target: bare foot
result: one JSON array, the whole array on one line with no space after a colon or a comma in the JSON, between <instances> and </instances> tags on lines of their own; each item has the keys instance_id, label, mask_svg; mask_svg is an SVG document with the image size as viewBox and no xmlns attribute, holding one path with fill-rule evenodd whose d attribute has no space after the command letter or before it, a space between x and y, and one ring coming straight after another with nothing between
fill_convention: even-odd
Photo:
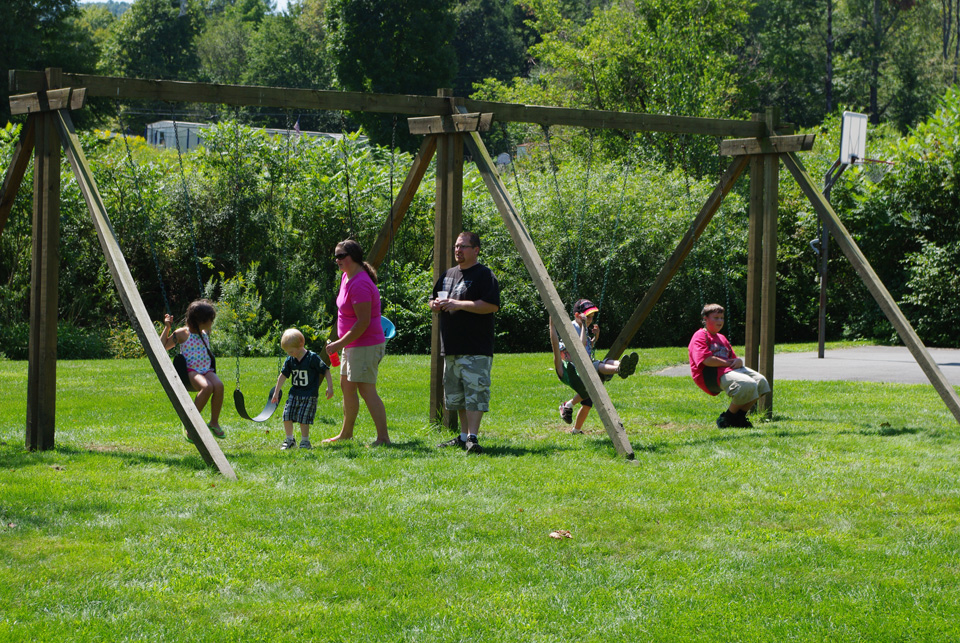
<instances>
[{"instance_id":1,"label":"bare foot","mask_svg":"<svg viewBox=\"0 0 960 643\"><path fill-rule=\"evenodd\" d=\"M369 446L374 447L384 446L388 446L392 444L392 442L388 439L384 440L377 440L371 443Z\"/></svg>"},{"instance_id":2,"label":"bare foot","mask_svg":"<svg viewBox=\"0 0 960 643\"><path fill-rule=\"evenodd\" d=\"M341 441L353 440L352 436L346 437L338 435L333 437L322 440L322 443L331 443Z\"/></svg>"}]
</instances>

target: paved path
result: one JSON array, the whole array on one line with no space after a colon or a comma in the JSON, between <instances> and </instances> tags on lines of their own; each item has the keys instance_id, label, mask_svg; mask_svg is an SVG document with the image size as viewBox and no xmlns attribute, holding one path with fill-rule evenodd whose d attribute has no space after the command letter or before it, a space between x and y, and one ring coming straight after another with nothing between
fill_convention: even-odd
<instances>
[{"instance_id":1,"label":"paved path","mask_svg":"<svg viewBox=\"0 0 960 643\"><path fill-rule=\"evenodd\" d=\"M834 380L929 384L929 380L906 347L887 347L878 346L831 350L826 350L824 359L818 359L816 351L809 353L790 353L776 354L774 360L774 379L779 380L808 380L823 381ZM960 386L960 349L927 349L948 381L955 386ZM689 365L685 364L660 371L656 375L690 377Z\"/></svg>"}]
</instances>

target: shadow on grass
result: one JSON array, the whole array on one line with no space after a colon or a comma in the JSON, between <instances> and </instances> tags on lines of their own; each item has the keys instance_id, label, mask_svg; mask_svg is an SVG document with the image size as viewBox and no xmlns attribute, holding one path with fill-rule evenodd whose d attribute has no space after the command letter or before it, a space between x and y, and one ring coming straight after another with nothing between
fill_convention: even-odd
<instances>
[{"instance_id":1,"label":"shadow on grass","mask_svg":"<svg viewBox=\"0 0 960 643\"><path fill-rule=\"evenodd\" d=\"M121 460L125 464L133 466L143 465L160 466L183 469L188 471L215 470L213 466L208 466L198 454L193 454L182 456L161 455L135 451L105 448L80 448L72 446L63 446L57 445L55 452L73 456L87 455L96 456L105 456Z\"/></svg>"}]
</instances>

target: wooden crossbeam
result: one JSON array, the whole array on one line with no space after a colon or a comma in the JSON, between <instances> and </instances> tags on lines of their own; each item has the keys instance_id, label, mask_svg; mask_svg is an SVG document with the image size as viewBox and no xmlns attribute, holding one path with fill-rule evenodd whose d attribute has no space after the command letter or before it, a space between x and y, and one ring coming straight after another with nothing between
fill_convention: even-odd
<instances>
[{"instance_id":1,"label":"wooden crossbeam","mask_svg":"<svg viewBox=\"0 0 960 643\"><path fill-rule=\"evenodd\" d=\"M817 135L811 134L804 135L776 136L764 138L729 139L721 142L720 149L720 154L726 156L773 154L812 150Z\"/></svg>"},{"instance_id":2,"label":"wooden crossbeam","mask_svg":"<svg viewBox=\"0 0 960 643\"><path fill-rule=\"evenodd\" d=\"M509 195L479 135L474 132L463 136L471 151L475 162L511 236L514 243L547 309L548 314L554 318L556 327L568 350L610 438L618 453L630 459L634 459L634 453L621 420L582 342L573 333L565 308L527 229Z\"/></svg>"},{"instance_id":3,"label":"wooden crossbeam","mask_svg":"<svg viewBox=\"0 0 960 643\"><path fill-rule=\"evenodd\" d=\"M607 359L619 359L661 296L713 216L719 208L723 200L747 165L747 157L739 157L733 161L722 177L673 253L665 264L628 321L615 340L607 354Z\"/></svg>"},{"instance_id":4,"label":"wooden crossbeam","mask_svg":"<svg viewBox=\"0 0 960 643\"><path fill-rule=\"evenodd\" d=\"M68 87L64 88L11 96L10 101L11 114L16 115L38 113L62 109L76 110L82 108L85 102L86 88L79 88Z\"/></svg>"},{"instance_id":5,"label":"wooden crossbeam","mask_svg":"<svg viewBox=\"0 0 960 643\"><path fill-rule=\"evenodd\" d=\"M106 97L124 100L157 100L171 102L212 103L236 106L257 106L289 109L342 110L427 116L449 113L451 104L463 107L466 112L494 113L497 121L534 123L544 126L565 126L616 129L626 131L656 131L681 134L699 134L720 137L756 138L772 135L767 123L761 122L596 110L494 102L452 97L382 94L252 86L226 85L172 81L135 79L64 73L62 79L63 86L86 87L88 97ZM43 90L45 81L43 72L12 70L10 74L10 90L23 93ZM779 123L777 133L790 134L793 130L791 124Z\"/></svg>"},{"instance_id":6,"label":"wooden crossbeam","mask_svg":"<svg viewBox=\"0 0 960 643\"><path fill-rule=\"evenodd\" d=\"M900 338L910 351L955 419L960 423L960 399L955 391L921 341L915 331L883 284L830 204L798 158L793 153L781 155L782 160L820 216L825 225L888 319L897 331Z\"/></svg>"},{"instance_id":7,"label":"wooden crossbeam","mask_svg":"<svg viewBox=\"0 0 960 643\"><path fill-rule=\"evenodd\" d=\"M480 131L489 131L493 118L493 113L468 113L464 114L457 114L427 117L408 118L409 133L416 135L427 135L465 133Z\"/></svg>"},{"instance_id":8,"label":"wooden crossbeam","mask_svg":"<svg viewBox=\"0 0 960 643\"><path fill-rule=\"evenodd\" d=\"M54 114L64 148L90 212L107 264L133 327L160 382L202 458L209 464L217 467L221 474L230 479L236 480L236 475L183 385L159 339L116 238L103 201L67 111L61 109Z\"/></svg>"},{"instance_id":9,"label":"wooden crossbeam","mask_svg":"<svg viewBox=\"0 0 960 643\"><path fill-rule=\"evenodd\" d=\"M35 118L29 118L22 129L10 163L5 174L0 194L0 233L1 235L8 220L9 214L15 202L16 196L30 162L35 143Z\"/></svg>"}]
</instances>

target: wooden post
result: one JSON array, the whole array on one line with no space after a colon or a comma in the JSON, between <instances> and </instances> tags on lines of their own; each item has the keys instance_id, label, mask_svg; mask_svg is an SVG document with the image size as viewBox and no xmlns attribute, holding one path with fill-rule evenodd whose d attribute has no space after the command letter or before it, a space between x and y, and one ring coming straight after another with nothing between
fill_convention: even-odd
<instances>
[{"instance_id":1,"label":"wooden post","mask_svg":"<svg viewBox=\"0 0 960 643\"><path fill-rule=\"evenodd\" d=\"M747 367L759 371L760 321L762 272L763 208L764 172L763 156L751 156L750 161L750 184L748 209L749 215L747 272L747 280L745 297L746 305L744 328L744 343L745 349L744 362ZM762 119L762 114L753 114L754 121Z\"/></svg>"},{"instance_id":2,"label":"wooden post","mask_svg":"<svg viewBox=\"0 0 960 643\"><path fill-rule=\"evenodd\" d=\"M609 437L618 453L632 461L635 456L621 420L582 343L573 332L565 307L534 245L531 237L496 170L482 141L476 131L468 134L467 142L479 170L530 276L536 286L549 315L554 318L557 330L568 349Z\"/></svg>"},{"instance_id":3,"label":"wooden post","mask_svg":"<svg viewBox=\"0 0 960 643\"><path fill-rule=\"evenodd\" d=\"M879 278L833 209L795 154L786 154L782 156L786 166L797 181L806 196L821 217L825 225L888 319L897 331L900 338L910 351L955 419L960 423L960 398L920 340L915 331Z\"/></svg>"},{"instance_id":4,"label":"wooden post","mask_svg":"<svg viewBox=\"0 0 960 643\"><path fill-rule=\"evenodd\" d=\"M30 313L30 323L28 357L27 409L25 447L32 450L47 450L55 447L56 371L60 213L60 141L52 114L48 112L35 117L35 161ZM60 89L60 69L48 69L46 75L47 89Z\"/></svg>"},{"instance_id":5,"label":"wooden post","mask_svg":"<svg viewBox=\"0 0 960 643\"><path fill-rule=\"evenodd\" d=\"M759 372L766 377L772 390L774 386L774 367L777 267L778 194L779 172L779 158L774 155L766 155L763 159L763 206L762 273L760 323ZM757 405L758 411L771 413L773 404L773 390L760 398Z\"/></svg>"},{"instance_id":6,"label":"wooden post","mask_svg":"<svg viewBox=\"0 0 960 643\"><path fill-rule=\"evenodd\" d=\"M433 278L435 282L454 262L453 248L457 237L462 230L463 143L461 134L443 134L437 136L436 195L434 234ZM439 318L434 314L431 337L431 391L429 420L433 421L440 417L443 425L450 429L458 428L458 417L456 412L451 413L443 407L443 375L444 361L440 354ZM452 90L440 89L437 96L452 96Z\"/></svg>"},{"instance_id":7,"label":"wooden post","mask_svg":"<svg viewBox=\"0 0 960 643\"><path fill-rule=\"evenodd\" d=\"M31 274L30 320L28 359L27 409L25 447L32 450L47 450L55 447L56 367L59 249L60 161L60 141L50 113L35 116L35 144L36 150L34 174L33 239Z\"/></svg>"},{"instance_id":8,"label":"wooden post","mask_svg":"<svg viewBox=\"0 0 960 643\"><path fill-rule=\"evenodd\" d=\"M774 388L774 370L777 264L777 242L779 191L779 156L768 154L763 157L763 218L762 281L761 292L759 372L766 377L772 389ZM779 110L768 108L765 115L770 136L775 134L779 123ZM773 390L760 398L757 406L758 410L771 414L773 406Z\"/></svg>"},{"instance_id":9,"label":"wooden post","mask_svg":"<svg viewBox=\"0 0 960 643\"><path fill-rule=\"evenodd\" d=\"M91 170L85 158L68 112L62 110L53 113L71 165L88 208L102 248L106 262L133 327L160 382L201 456L208 464L216 466L220 473L229 479L236 480L236 475L181 382L162 344L144 305L116 238Z\"/></svg>"}]
</instances>

